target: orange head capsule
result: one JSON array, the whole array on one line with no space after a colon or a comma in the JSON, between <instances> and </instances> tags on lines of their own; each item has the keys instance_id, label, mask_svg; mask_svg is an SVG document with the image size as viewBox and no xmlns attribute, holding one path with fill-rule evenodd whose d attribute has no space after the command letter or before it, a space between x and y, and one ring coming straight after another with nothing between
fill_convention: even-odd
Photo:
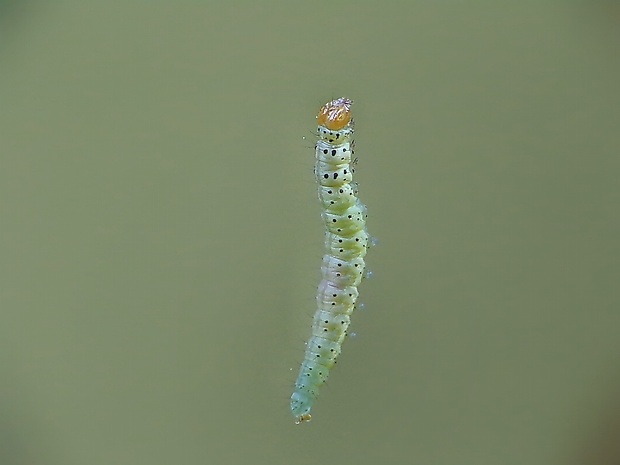
<instances>
[{"instance_id":1,"label":"orange head capsule","mask_svg":"<svg viewBox=\"0 0 620 465\"><path fill-rule=\"evenodd\" d=\"M342 129L348 125L351 120L351 109L352 101L344 97L341 97L325 104L320 110L317 116L318 125L322 126L330 130L337 131Z\"/></svg>"}]
</instances>

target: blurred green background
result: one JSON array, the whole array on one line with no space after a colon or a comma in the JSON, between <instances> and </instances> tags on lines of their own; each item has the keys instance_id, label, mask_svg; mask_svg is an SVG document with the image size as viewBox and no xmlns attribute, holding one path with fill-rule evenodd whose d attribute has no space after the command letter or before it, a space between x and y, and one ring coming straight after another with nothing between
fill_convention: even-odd
<instances>
[{"instance_id":1,"label":"blurred green background","mask_svg":"<svg viewBox=\"0 0 620 465\"><path fill-rule=\"evenodd\" d=\"M115 1L2 2L0 8L0 463L4 464L318 464L620 464L620 186L620 9L611 2L474 2L453 0L408 2L283 2ZM366 259L375 276L359 288L366 310L355 313L352 330L359 335L349 341L308 425L295 427L287 404L309 330L322 251L322 229L312 171L315 115L322 102L344 95L355 100L360 197L369 207L368 228L380 241Z\"/></svg>"}]
</instances>

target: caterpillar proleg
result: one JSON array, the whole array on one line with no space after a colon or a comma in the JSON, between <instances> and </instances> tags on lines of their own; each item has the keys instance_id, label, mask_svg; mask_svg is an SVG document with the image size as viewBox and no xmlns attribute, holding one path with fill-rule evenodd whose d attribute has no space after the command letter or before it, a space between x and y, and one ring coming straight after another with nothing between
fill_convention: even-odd
<instances>
[{"instance_id":1,"label":"caterpillar proleg","mask_svg":"<svg viewBox=\"0 0 620 465\"><path fill-rule=\"evenodd\" d=\"M311 420L312 408L318 397L320 388L326 381L339 354L358 295L357 288L364 274L365 259L369 238L366 228L366 208L357 197L357 185L352 182L354 145L353 141L354 123L351 114L352 101L343 97L326 103L317 114L318 138L315 148L315 173L318 184L318 193L322 208L322 217L326 228L325 237L325 249L322 266L322 277L316 296L317 309L313 319L312 334L308 342L291 399L291 410L297 424Z\"/></svg>"}]
</instances>

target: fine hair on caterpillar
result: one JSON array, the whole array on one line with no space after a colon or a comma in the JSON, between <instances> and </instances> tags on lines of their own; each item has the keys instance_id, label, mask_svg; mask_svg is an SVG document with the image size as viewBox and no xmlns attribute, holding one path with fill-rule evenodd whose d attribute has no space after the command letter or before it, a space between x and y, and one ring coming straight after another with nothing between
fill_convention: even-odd
<instances>
[{"instance_id":1,"label":"fine hair on caterpillar","mask_svg":"<svg viewBox=\"0 0 620 465\"><path fill-rule=\"evenodd\" d=\"M354 124L351 113L352 100L342 97L329 101L320 108L317 119L314 174L318 185L318 194L324 227L324 252L321 270L321 277L316 296L316 309L313 319L311 336L306 345L304 355L291 399L291 411L297 424L310 421L312 408L318 397L320 389L325 383L342 350L342 344L347 335L351 315L356 306L358 295L357 287L365 275L365 257L370 240L366 228L366 206L359 200L357 183L353 182L353 172L358 159L354 157Z\"/></svg>"}]
</instances>

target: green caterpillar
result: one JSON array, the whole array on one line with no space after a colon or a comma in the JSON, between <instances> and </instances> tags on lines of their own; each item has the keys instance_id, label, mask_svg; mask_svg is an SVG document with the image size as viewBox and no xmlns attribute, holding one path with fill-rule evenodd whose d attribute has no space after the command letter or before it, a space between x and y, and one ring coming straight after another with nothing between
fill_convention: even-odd
<instances>
[{"instance_id":1,"label":"green caterpillar","mask_svg":"<svg viewBox=\"0 0 620 465\"><path fill-rule=\"evenodd\" d=\"M319 198L323 207L322 216L326 228L325 237L325 253L323 257L322 274L316 297L317 309L313 320L312 331L291 399L291 411L298 424L311 420L311 410L318 397L320 388L326 381L339 354L358 295L357 288L364 274L365 264L364 259L369 243L369 236L366 229L366 208L357 197L357 185L352 182L354 145L353 141L354 123L351 114L352 101L343 97L326 103L317 114L318 130L318 140L315 147L316 162L315 173L319 187Z\"/></svg>"}]
</instances>

